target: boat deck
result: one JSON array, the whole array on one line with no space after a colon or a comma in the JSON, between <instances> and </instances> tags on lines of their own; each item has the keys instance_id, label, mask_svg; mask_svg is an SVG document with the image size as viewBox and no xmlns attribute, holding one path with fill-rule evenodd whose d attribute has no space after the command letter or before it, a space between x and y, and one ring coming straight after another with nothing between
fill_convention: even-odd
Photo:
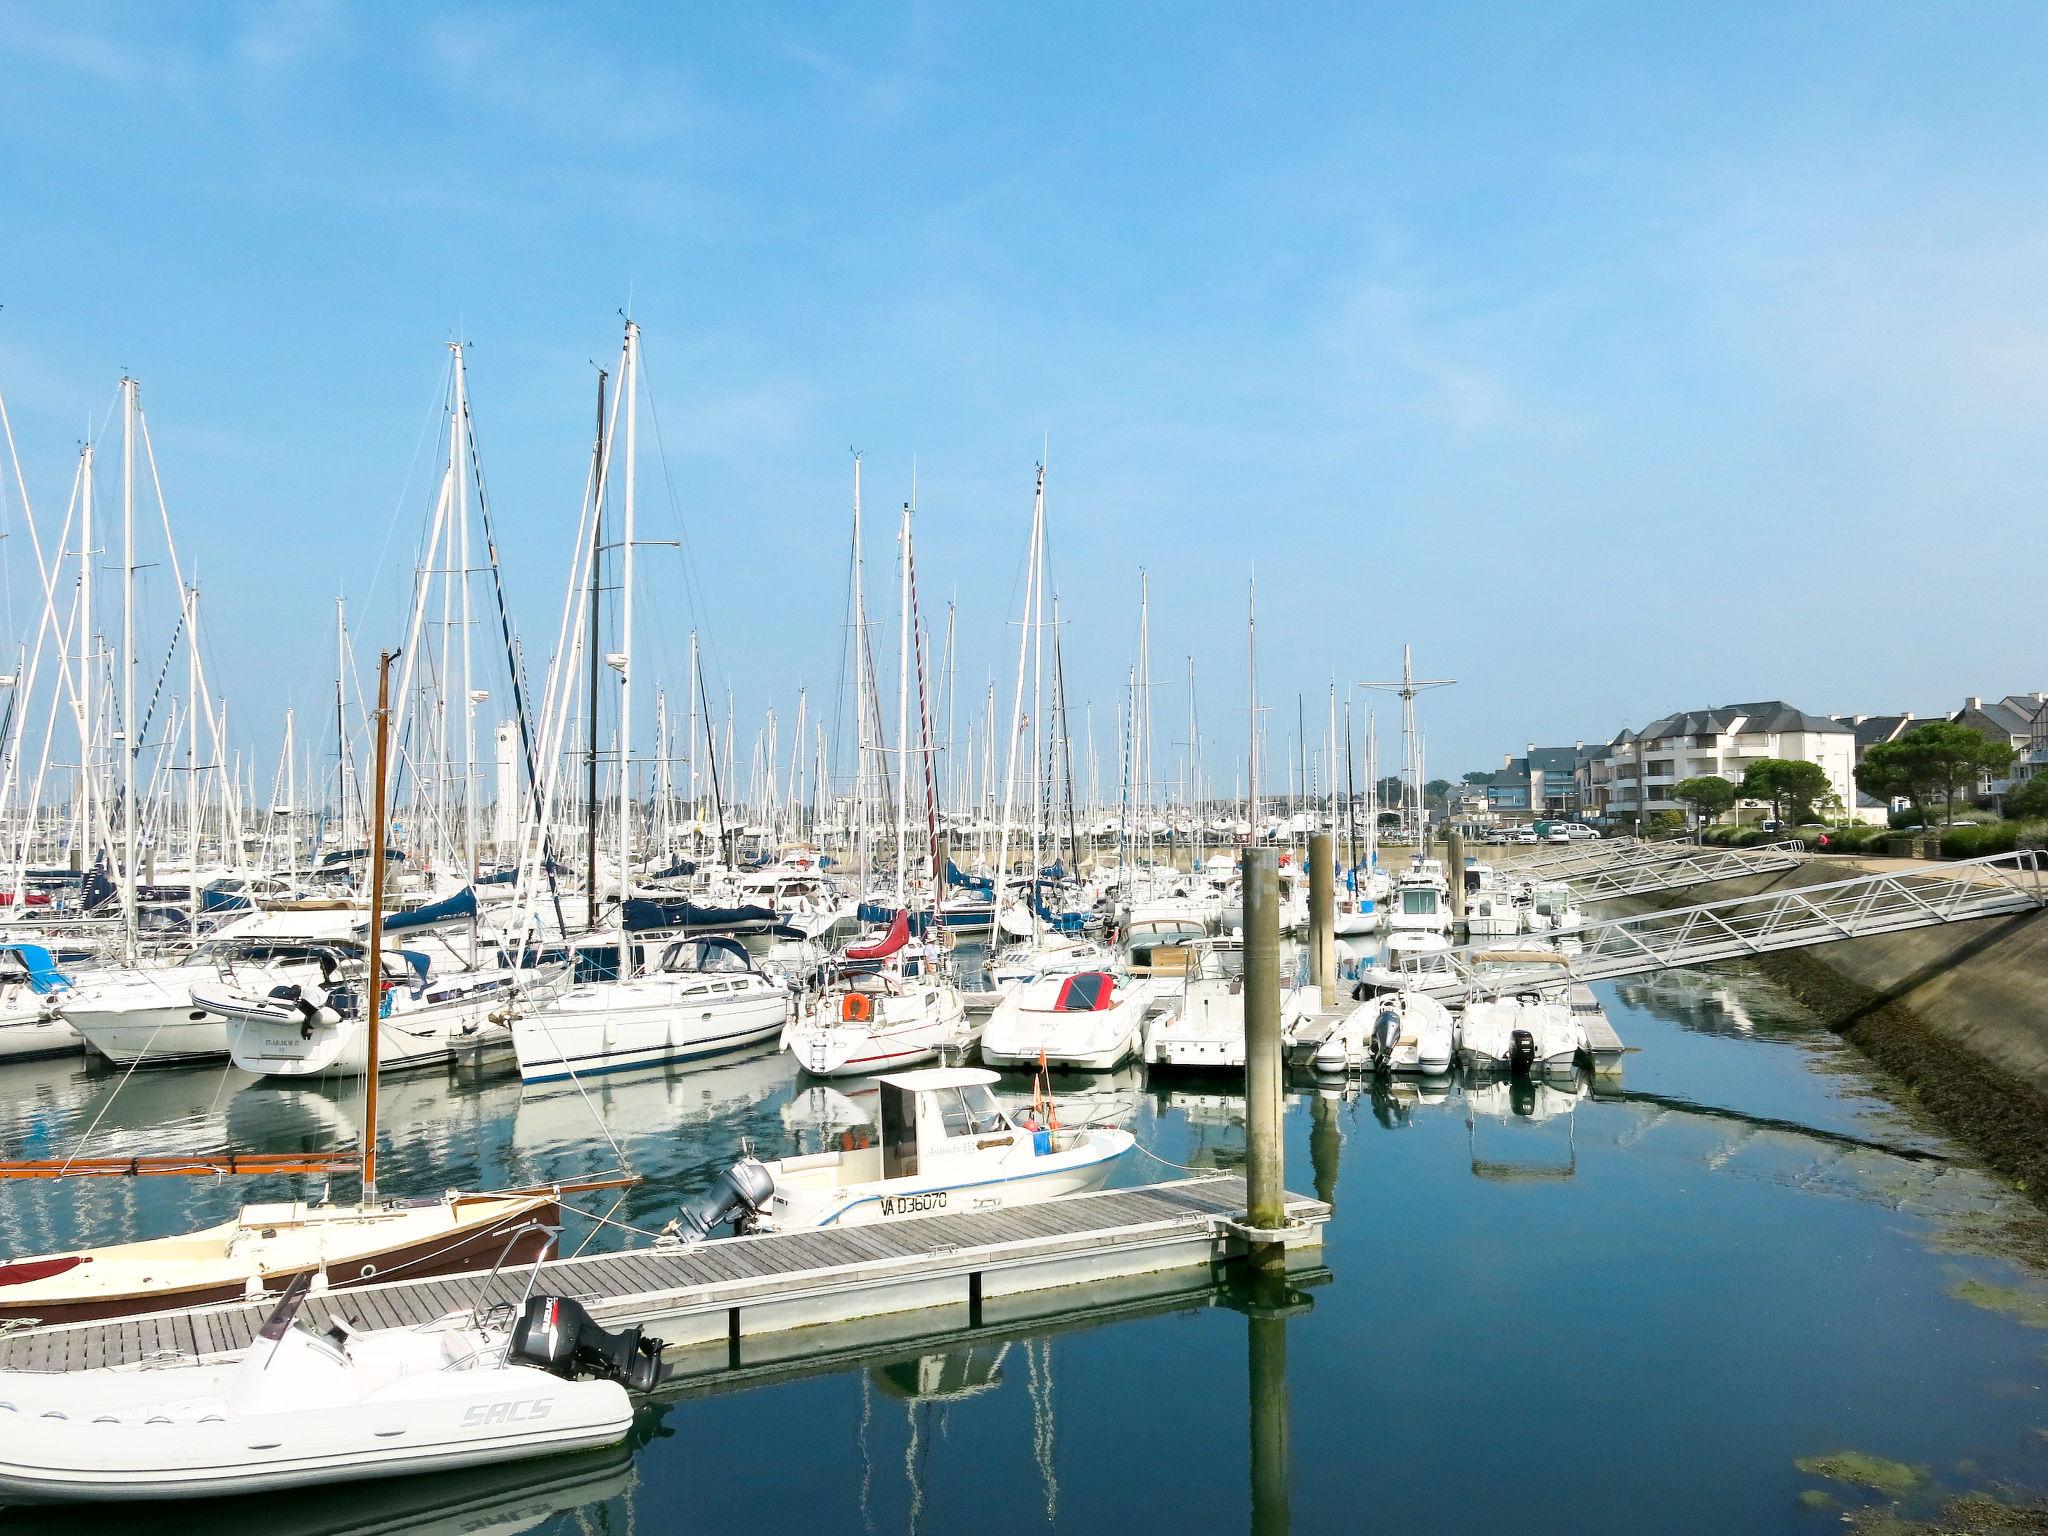
<instances>
[{"instance_id":1,"label":"boat deck","mask_svg":"<svg viewBox=\"0 0 2048 1536\"><path fill-rule=\"evenodd\" d=\"M533 1290L576 1298L607 1326L642 1323L674 1347L726 1341L736 1362L741 1337L932 1307L965 1307L969 1323L979 1324L984 1300L1052 1287L1221 1263L1245 1250L1239 1225L1247 1196L1241 1177L1205 1176L985 1212L920 1216L858 1226L726 1239L688 1247L654 1247L554 1260L541 1266ZM52 1371L231 1356L246 1348L274 1303L257 1301L178 1310L135 1318L17 1329L0 1336L0 1369ZM414 1327L488 1300L517 1301L531 1272L524 1269L486 1284L481 1275L342 1288L311 1297L304 1315L316 1324L338 1315L363 1328ZM1318 1249L1330 1206L1290 1194L1290 1248Z\"/></svg>"}]
</instances>

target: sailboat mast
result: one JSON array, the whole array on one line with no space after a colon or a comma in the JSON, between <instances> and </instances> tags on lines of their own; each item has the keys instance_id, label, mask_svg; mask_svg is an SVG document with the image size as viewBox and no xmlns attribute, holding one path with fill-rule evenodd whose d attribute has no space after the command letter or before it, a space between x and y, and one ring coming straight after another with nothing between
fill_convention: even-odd
<instances>
[{"instance_id":1,"label":"sailboat mast","mask_svg":"<svg viewBox=\"0 0 2048 1536\"><path fill-rule=\"evenodd\" d=\"M361 1203L366 1209L377 1201L376 1165L378 1082L383 993L381 968L384 894L390 667L395 653L386 651L380 657L377 707L375 717L369 925L366 979L361 1007L368 1039L363 1130Z\"/></svg>"},{"instance_id":2,"label":"sailboat mast","mask_svg":"<svg viewBox=\"0 0 2048 1536\"><path fill-rule=\"evenodd\" d=\"M621 573L621 657L620 661L618 837L619 863L619 893L621 908L630 894L632 838L632 664L636 501L636 446L639 339L638 325L629 321L626 328L624 399L622 407L625 418L625 473Z\"/></svg>"},{"instance_id":3,"label":"sailboat mast","mask_svg":"<svg viewBox=\"0 0 2048 1536\"><path fill-rule=\"evenodd\" d=\"M899 691L896 739L906 753L898 778L895 855L896 906L901 910L907 906L907 851L909 766L907 757L911 619L910 586L910 546L911 504L904 502L899 533L900 562Z\"/></svg>"},{"instance_id":4,"label":"sailboat mast","mask_svg":"<svg viewBox=\"0 0 2048 1536\"><path fill-rule=\"evenodd\" d=\"M134 503L136 380L125 376L121 384L123 399L123 561L121 654L122 862L123 955L132 962L136 949L138 849L135 797L135 765L139 745L134 739L136 727L134 692L134 586L135 556Z\"/></svg>"},{"instance_id":5,"label":"sailboat mast","mask_svg":"<svg viewBox=\"0 0 2048 1536\"><path fill-rule=\"evenodd\" d=\"M593 452L593 508L587 641L586 830L586 926L595 927L598 905L597 856L599 808L599 705L602 663L600 614L602 587L603 517L607 464L605 451L607 371L599 368L597 382L597 413Z\"/></svg>"},{"instance_id":6,"label":"sailboat mast","mask_svg":"<svg viewBox=\"0 0 2048 1536\"><path fill-rule=\"evenodd\" d=\"M451 468L455 482L455 512L457 528L457 578L460 583L460 610L464 738L462 759L464 778L463 813L464 883L474 882L478 874L478 845L476 735L477 698L474 683L471 637L472 617L469 577L470 555L469 502L469 418L463 343L451 343L454 359L455 412L451 430Z\"/></svg>"},{"instance_id":7,"label":"sailboat mast","mask_svg":"<svg viewBox=\"0 0 2048 1536\"><path fill-rule=\"evenodd\" d=\"M186 809L189 856L188 909L196 930L200 900L200 832L197 769L198 758L199 672L197 656L197 588L187 588L184 595L186 643L188 651L188 694L186 714ZM291 716L287 713L287 741L289 750ZM288 870L295 866L288 859Z\"/></svg>"}]
</instances>

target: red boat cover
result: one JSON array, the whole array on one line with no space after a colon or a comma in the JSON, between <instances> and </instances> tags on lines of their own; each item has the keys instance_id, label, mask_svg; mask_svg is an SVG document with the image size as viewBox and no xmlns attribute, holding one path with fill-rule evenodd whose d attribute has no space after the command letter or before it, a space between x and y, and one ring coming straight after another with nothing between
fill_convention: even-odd
<instances>
[{"instance_id":1,"label":"red boat cover","mask_svg":"<svg viewBox=\"0 0 2048 1536\"><path fill-rule=\"evenodd\" d=\"M899 910L895 915L885 936L876 944L864 946L851 946L845 952L846 959L860 961L882 959L895 954L907 944L909 936L908 912Z\"/></svg>"},{"instance_id":2,"label":"red boat cover","mask_svg":"<svg viewBox=\"0 0 2048 1536\"><path fill-rule=\"evenodd\" d=\"M1111 1007L1115 980L1109 974L1101 972L1077 973L1068 977L1061 988L1054 1006L1054 1012L1082 1012L1101 1011Z\"/></svg>"},{"instance_id":3,"label":"red boat cover","mask_svg":"<svg viewBox=\"0 0 2048 1536\"><path fill-rule=\"evenodd\" d=\"M64 1273L90 1261L88 1257L75 1255L30 1261L0 1266L0 1286L28 1283Z\"/></svg>"}]
</instances>

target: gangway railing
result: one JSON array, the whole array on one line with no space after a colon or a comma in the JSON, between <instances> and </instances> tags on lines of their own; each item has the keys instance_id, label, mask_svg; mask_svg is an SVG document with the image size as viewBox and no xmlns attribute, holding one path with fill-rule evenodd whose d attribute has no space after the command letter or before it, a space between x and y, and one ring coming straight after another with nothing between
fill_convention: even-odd
<instances>
[{"instance_id":1,"label":"gangway railing","mask_svg":"<svg viewBox=\"0 0 2048 1536\"><path fill-rule=\"evenodd\" d=\"M1604 870L1658 863L1681 857L1694 849L1689 842L1646 843L1627 837L1577 843L1562 849L1547 849L1502 863L1500 868L1503 875L1547 879L1570 879Z\"/></svg>"},{"instance_id":2,"label":"gangway railing","mask_svg":"<svg viewBox=\"0 0 2048 1536\"><path fill-rule=\"evenodd\" d=\"M1573 979L1587 981L1700 965L1827 943L2048 908L2048 858L2039 851L2025 850L1973 860L1863 875L1831 883L1761 893L1681 908L1595 920L1557 936L1578 951L1562 957ZM1443 999L1556 985L1560 958L1529 953L1529 941L1506 940L1407 957L1404 963L1416 989ZM1488 953L1501 956L1499 961L1475 962Z\"/></svg>"},{"instance_id":3,"label":"gangway railing","mask_svg":"<svg viewBox=\"0 0 2048 1536\"><path fill-rule=\"evenodd\" d=\"M1735 878L1781 872L1797 866L1804 858L1804 846L1797 839L1745 848L1716 849L1686 845L1678 855L1601 870L1568 879L1575 898L1585 903L1674 890Z\"/></svg>"}]
</instances>

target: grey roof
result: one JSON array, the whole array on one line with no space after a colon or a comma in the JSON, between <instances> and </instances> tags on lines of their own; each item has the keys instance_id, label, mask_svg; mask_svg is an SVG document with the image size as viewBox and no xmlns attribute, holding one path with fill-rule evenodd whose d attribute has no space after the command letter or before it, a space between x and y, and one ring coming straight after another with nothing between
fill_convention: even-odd
<instances>
[{"instance_id":1,"label":"grey roof","mask_svg":"<svg viewBox=\"0 0 2048 1536\"><path fill-rule=\"evenodd\" d=\"M1581 758L1581 750L1570 746L1533 748L1526 759L1531 771L1541 771L1545 773L1568 774L1574 772Z\"/></svg>"},{"instance_id":2,"label":"grey roof","mask_svg":"<svg viewBox=\"0 0 2048 1536\"><path fill-rule=\"evenodd\" d=\"M1988 736L2000 738L2025 737L2031 733L2032 717L2009 707L2002 701L1993 701L1976 708L1964 708L1951 717L1953 722L1965 725Z\"/></svg>"},{"instance_id":3,"label":"grey roof","mask_svg":"<svg viewBox=\"0 0 2048 1536\"><path fill-rule=\"evenodd\" d=\"M1746 730L1769 733L1803 732L1851 734L1850 728L1833 718L1805 713L1778 699L1729 705L1704 710L1674 713L1651 723L1639 734L1650 740L1676 736L1726 733L1738 719L1745 722Z\"/></svg>"},{"instance_id":4,"label":"grey roof","mask_svg":"<svg viewBox=\"0 0 2048 1536\"><path fill-rule=\"evenodd\" d=\"M1853 731L1859 756L1871 746L1891 742L1915 721L1910 711L1902 714L1867 716L1855 721L1843 719L1839 722Z\"/></svg>"}]
</instances>

